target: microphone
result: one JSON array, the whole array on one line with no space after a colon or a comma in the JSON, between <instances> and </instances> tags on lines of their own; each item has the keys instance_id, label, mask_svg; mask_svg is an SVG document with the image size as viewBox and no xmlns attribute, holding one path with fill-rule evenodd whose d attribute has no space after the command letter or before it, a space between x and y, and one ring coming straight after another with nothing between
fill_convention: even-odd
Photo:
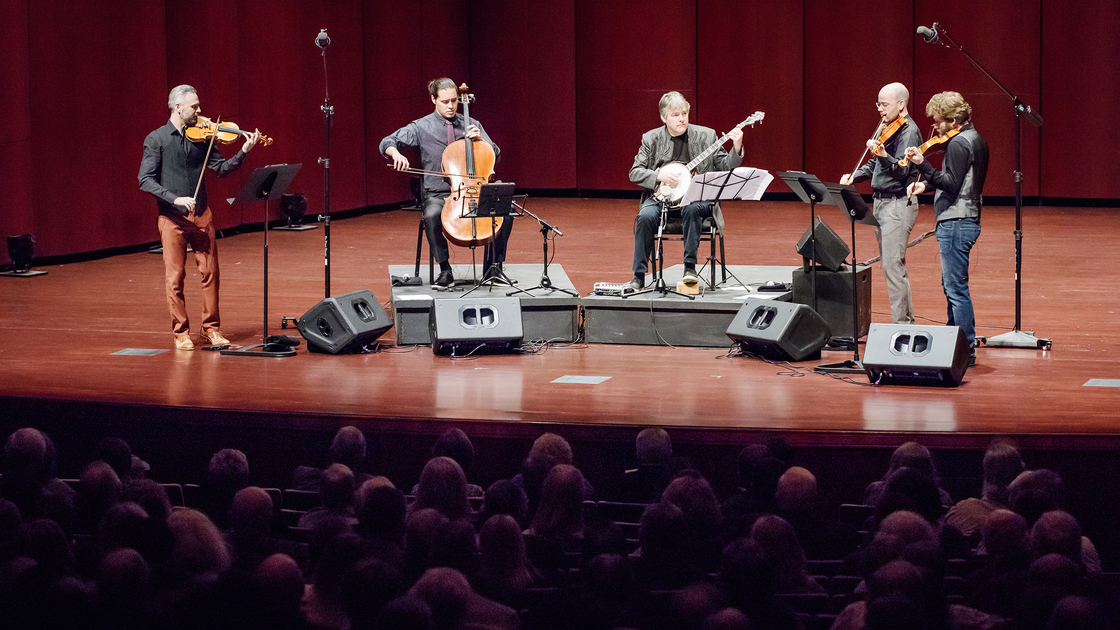
<instances>
[{"instance_id":1,"label":"microphone","mask_svg":"<svg viewBox=\"0 0 1120 630\"><path fill-rule=\"evenodd\" d=\"M315 39L315 44L320 48L324 50L330 45L331 41L327 33L327 29L323 28L319 33Z\"/></svg>"},{"instance_id":2,"label":"microphone","mask_svg":"<svg viewBox=\"0 0 1120 630\"><path fill-rule=\"evenodd\" d=\"M926 43L934 43L939 42L939 36L936 30L936 24L933 29L922 26L917 27L916 33L923 36Z\"/></svg>"}]
</instances>

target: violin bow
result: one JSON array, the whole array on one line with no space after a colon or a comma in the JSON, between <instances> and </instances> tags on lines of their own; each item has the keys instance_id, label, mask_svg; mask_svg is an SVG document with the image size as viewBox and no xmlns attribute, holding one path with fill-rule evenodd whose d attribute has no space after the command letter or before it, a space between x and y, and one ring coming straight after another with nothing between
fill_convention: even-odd
<instances>
[{"instance_id":1,"label":"violin bow","mask_svg":"<svg viewBox=\"0 0 1120 630\"><path fill-rule=\"evenodd\" d=\"M865 149L852 172L854 174L861 167L869 149L865 144ZM880 120L880 122L876 129L871 136L877 138L884 125L884 121Z\"/></svg>"},{"instance_id":2,"label":"violin bow","mask_svg":"<svg viewBox=\"0 0 1120 630\"><path fill-rule=\"evenodd\" d=\"M192 197L197 205L197 198L208 162L209 155L210 155L217 137L217 127L220 127L220 116L216 124L215 131L210 140L199 177ZM195 212L196 216L201 213Z\"/></svg>"}]
</instances>

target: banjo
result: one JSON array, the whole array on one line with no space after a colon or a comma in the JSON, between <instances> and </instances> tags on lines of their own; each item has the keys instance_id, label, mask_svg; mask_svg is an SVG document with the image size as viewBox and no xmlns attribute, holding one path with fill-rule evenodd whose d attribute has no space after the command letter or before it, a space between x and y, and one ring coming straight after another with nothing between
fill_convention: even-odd
<instances>
[{"instance_id":1,"label":"banjo","mask_svg":"<svg viewBox=\"0 0 1120 630\"><path fill-rule=\"evenodd\" d=\"M677 174L678 178L676 186L670 186L662 182L657 184L654 190L653 199L660 202L668 201L675 205L683 198L690 184L693 170L726 142L730 137L730 132L721 137L692 160L687 165L680 162L671 162L658 169ZM743 121L736 125L735 129L741 129L745 126L752 126L757 122L761 122L765 115L763 111L757 111Z\"/></svg>"}]
</instances>

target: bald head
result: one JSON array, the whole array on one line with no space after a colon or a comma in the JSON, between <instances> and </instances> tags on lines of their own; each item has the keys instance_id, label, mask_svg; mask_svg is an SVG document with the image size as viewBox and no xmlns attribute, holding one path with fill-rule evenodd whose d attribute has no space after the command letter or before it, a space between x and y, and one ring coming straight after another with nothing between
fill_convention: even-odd
<instances>
[{"instance_id":1,"label":"bald head","mask_svg":"<svg viewBox=\"0 0 1120 630\"><path fill-rule=\"evenodd\" d=\"M879 526L878 533L895 536L907 544L920 541L935 540L935 534L931 525L925 518L914 512L901 510L893 513L884 518Z\"/></svg>"},{"instance_id":2,"label":"bald head","mask_svg":"<svg viewBox=\"0 0 1120 630\"><path fill-rule=\"evenodd\" d=\"M909 90L901 82L895 82L887 85L881 89L879 95L881 99L885 97L891 100L909 102Z\"/></svg>"},{"instance_id":3,"label":"bald head","mask_svg":"<svg viewBox=\"0 0 1120 630\"><path fill-rule=\"evenodd\" d=\"M814 475L807 469L795 466L790 468L779 477L776 493L776 498L779 509L803 512L810 511L814 508L817 496L817 483Z\"/></svg>"}]
</instances>

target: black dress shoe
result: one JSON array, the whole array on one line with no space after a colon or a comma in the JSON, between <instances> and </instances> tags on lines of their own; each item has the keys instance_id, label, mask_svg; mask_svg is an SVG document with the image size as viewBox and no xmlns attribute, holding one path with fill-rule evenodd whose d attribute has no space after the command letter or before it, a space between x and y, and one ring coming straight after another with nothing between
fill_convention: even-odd
<instances>
[{"instance_id":1,"label":"black dress shoe","mask_svg":"<svg viewBox=\"0 0 1120 630\"><path fill-rule=\"evenodd\" d=\"M440 272L433 285L446 288L453 286L455 281L452 270L445 270Z\"/></svg>"},{"instance_id":2,"label":"black dress shoe","mask_svg":"<svg viewBox=\"0 0 1120 630\"><path fill-rule=\"evenodd\" d=\"M624 286L623 289L623 293L632 293L642 289L644 286L644 276L636 276Z\"/></svg>"}]
</instances>

